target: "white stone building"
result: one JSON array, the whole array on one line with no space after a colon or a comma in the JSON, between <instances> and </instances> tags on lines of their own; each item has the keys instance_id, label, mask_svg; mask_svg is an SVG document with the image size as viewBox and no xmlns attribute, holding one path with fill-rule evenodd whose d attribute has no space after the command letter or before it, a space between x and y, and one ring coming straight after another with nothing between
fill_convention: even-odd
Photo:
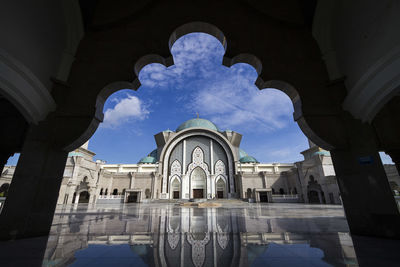
<instances>
[{"instance_id":1,"label":"white stone building","mask_svg":"<svg viewBox=\"0 0 400 267\"><path fill-rule=\"evenodd\" d=\"M88 143L70 153L66 163L63 180L59 195L58 204L142 202L157 199L179 199L188 200L193 198L208 199L234 198L251 199L257 202L296 202L338 204L342 203L330 154L310 142L310 148L302 152L305 160L294 163L260 163L240 148L242 135L233 131L221 131L210 121L197 118L182 123L175 132L168 130L155 134L156 148L149 155L143 158L136 164L107 164L101 161L93 161L94 153L88 150ZM400 183L400 179L394 166L385 165L393 191ZM10 184L15 166L6 166L1 175L0 184Z\"/></svg>"}]
</instances>

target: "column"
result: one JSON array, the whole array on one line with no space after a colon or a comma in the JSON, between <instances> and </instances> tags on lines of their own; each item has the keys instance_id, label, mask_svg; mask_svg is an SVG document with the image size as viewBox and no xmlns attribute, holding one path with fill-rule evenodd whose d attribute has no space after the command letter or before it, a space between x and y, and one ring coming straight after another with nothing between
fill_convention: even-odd
<instances>
[{"instance_id":1,"label":"column","mask_svg":"<svg viewBox=\"0 0 400 267\"><path fill-rule=\"evenodd\" d=\"M336 149L331 151L332 158L347 220L352 234L361 235L394 238L400 238L400 215L391 191L386 174L379 156L374 132L368 124L362 124L352 119L352 123L347 123L348 131L348 147L341 149Z\"/></svg>"},{"instance_id":2,"label":"column","mask_svg":"<svg viewBox=\"0 0 400 267\"><path fill-rule=\"evenodd\" d=\"M392 149L394 150L385 151L385 153L389 155L394 163L395 163L397 170L400 176L400 149Z\"/></svg>"},{"instance_id":3,"label":"column","mask_svg":"<svg viewBox=\"0 0 400 267\"><path fill-rule=\"evenodd\" d=\"M53 146L49 140L51 134L46 136L38 131L28 133L23 147L4 208L0 216L0 239L5 240L47 235L50 229L56 205L68 153L67 152Z\"/></svg>"},{"instance_id":4,"label":"column","mask_svg":"<svg viewBox=\"0 0 400 267\"><path fill-rule=\"evenodd\" d=\"M79 203L80 193L76 193L76 195L75 199L74 204L78 204Z\"/></svg>"}]
</instances>

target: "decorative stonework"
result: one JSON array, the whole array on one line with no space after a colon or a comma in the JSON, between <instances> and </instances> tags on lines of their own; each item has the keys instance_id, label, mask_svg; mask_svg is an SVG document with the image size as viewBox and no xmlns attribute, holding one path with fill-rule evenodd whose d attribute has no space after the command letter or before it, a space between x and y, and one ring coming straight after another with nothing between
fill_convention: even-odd
<instances>
[{"instance_id":1,"label":"decorative stonework","mask_svg":"<svg viewBox=\"0 0 400 267\"><path fill-rule=\"evenodd\" d=\"M188 173L189 174L197 167L199 167L204 170L207 176L207 178L210 174L208 167L208 166L204 161L204 154L203 150L199 147L196 147L193 151L192 156L192 161L188 168L187 174Z\"/></svg>"},{"instance_id":2,"label":"decorative stonework","mask_svg":"<svg viewBox=\"0 0 400 267\"><path fill-rule=\"evenodd\" d=\"M196 267L200 267L203 266L205 258L205 248L210 239L210 233L206 232L203 240L195 240L192 235L193 234L188 233L187 239L189 243L192 247L192 259L193 263Z\"/></svg>"},{"instance_id":3,"label":"decorative stonework","mask_svg":"<svg viewBox=\"0 0 400 267\"><path fill-rule=\"evenodd\" d=\"M228 235L229 230L229 226L227 224L223 230L217 222L217 240L219 245L223 250L227 247L229 240L229 233Z\"/></svg>"},{"instance_id":4,"label":"decorative stonework","mask_svg":"<svg viewBox=\"0 0 400 267\"><path fill-rule=\"evenodd\" d=\"M178 226L175 230L171 225L171 221L169 220L168 224L168 228L167 239L168 243L172 250L174 250L177 246L179 242L180 238L180 226Z\"/></svg>"},{"instance_id":5,"label":"decorative stonework","mask_svg":"<svg viewBox=\"0 0 400 267\"><path fill-rule=\"evenodd\" d=\"M177 160L175 160L171 165L171 176L176 175L181 175L182 167L179 161Z\"/></svg>"},{"instance_id":6,"label":"decorative stonework","mask_svg":"<svg viewBox=\"0 0 400 267\"><path fill-rule=\"evenodd\" d=\"M226 173L225 165L222 160L218 160L215 165L215 173L216 175L223 174L225 175Z\"/></svg>"}]
</instances>

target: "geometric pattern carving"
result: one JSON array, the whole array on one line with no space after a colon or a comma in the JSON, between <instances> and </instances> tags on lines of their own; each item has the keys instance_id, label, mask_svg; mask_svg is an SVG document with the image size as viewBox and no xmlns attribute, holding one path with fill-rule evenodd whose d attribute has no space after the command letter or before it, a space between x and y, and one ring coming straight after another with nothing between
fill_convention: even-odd
<instances>
[{"instance_id":1,"label":"geometric pattern carving","mask_svg":"<svg viewBox=\"0 0 400 267\"><path fill-rule=\"evenodd\" d=\"M225 164L224 164L222 160L218 160L215 165L215 173L216 175L221 174L226 174Z\"/></svg>"},{"instance_id":2,"label":"geometric pattern carving","mask_svg":"<svg viewBox=\"0 0 400 267\"><path fill-rule=\"evenodd\" d=\"M223 231L218 223L217 224L217 240L220 247L224 250L226 248L229 241L229 235L228 230L229 232L229 227L230 226L226 225L224 230Z\"/></svg>"},{"instance_id":3,"label":"geometric pattern carving","mask_svg":"<svg viewBox=\"0 0 400 267\"><path fill-rule=\"evenodd\" d=\"M178 232L171 232L173 233L168 232L168 241L169 245L173 251L176 248L179 242L180 238L180 233Z\"/></svg>"},{"instance_id":4,"label":"geometric pattern carving","mask_svg":"<svg viewBox=\"0 0 400 267\"><path fill-rule=\"evenodd\" d=\"M200 267L203 266L205 258L205 247L209 241L210 239L210 233L206 231L205 235L206 234L205 238L202 240L195 240L192 235L191 233L188 233L187 239L189 243L192 247L192 259L193 263L196 267Z\"/></svg>"},{"instance_id":5,"label":"geometric pattern carving","mask_svg":"<svg viewBox=\"0 0 400 267\"><path fill-rule=\"evenodd\" d=\"M180 162L177 160L176 160L172 163L171 168L171 176L176 175L174 174L181 175L181 172L182 168Z\"/></svg>"},{"instance_id":6,"label":"geometric pattern carving","mask_svg":"<svg viewBox=\"0 0 400 267\"><path fill-rule=\"evenodd\" d=\"M193 151L192 156L192 161L188 167L187 173L189 173L189 175L194 168L199 167L203 169L207 175L208 178L209 174L208 166L204 161L204 154L201 148L200 147L196 147Z\"/></svg>"}]
</instances>

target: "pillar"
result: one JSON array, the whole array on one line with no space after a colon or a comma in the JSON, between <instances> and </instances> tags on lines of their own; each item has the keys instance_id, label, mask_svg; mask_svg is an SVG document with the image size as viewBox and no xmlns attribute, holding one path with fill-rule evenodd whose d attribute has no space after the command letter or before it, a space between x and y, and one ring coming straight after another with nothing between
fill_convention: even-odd
<instances>
[{"instance_id":1,"label":"pillar","mask_svg":"<svg viewBox=\"0 0 400 267\"><path fill-rule=\"evenodd\" d=\"M342 199L345 212L351 233L357 235L361 235L392 238L400 238L400 215L391 191L385 171L378 153L378 149L374 133L369 125L352 120L351 123L347 123L348 143L347 148L331 150L331 154Z\"/></svg>"},{"instance_id":2,"label":"pillar","mask_svg":"<svg viewBox=\"0 0 400 267\"><path fill-rule=\"evenodd\" d=\"M389 155L394 163L395 163L397 170L400 176L400 149L392 149L394 150L385 151L385 153Z\"/></svg>"},{"instance_id":3,"label":"pillar","mask_svg":"<svg viewBox=\"0 0 400 267\"><path fill-rule=\"evenodd\" d=\"M76 195L74 202L74 204L78 204L79 203L80 193L77 192Z\"/></svg>"},{"instance_id":4,"label":"pillar","mask_svg":"<svg viewBox=\"0 0 400 267\"><path fill-rule=\"evenodd\" d=\"M68 153L60 149L54 147L49 141L50 137L41 135L36 132L36 138L30 137L31 133L26 137L20 156L3 210L0 216L0 240L7 240L17 238L25 238L46 235L49 233L54 213L62 180L66 161Z\"/></svg>"}]
</instances>

